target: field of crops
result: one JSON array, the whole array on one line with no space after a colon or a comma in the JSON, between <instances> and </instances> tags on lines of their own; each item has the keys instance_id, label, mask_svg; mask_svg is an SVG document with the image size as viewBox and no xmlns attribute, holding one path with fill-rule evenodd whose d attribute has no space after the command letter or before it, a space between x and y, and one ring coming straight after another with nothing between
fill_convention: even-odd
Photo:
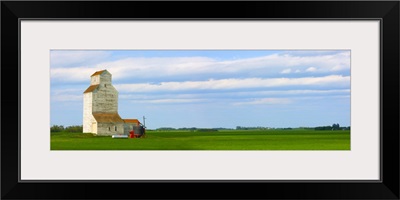
<instances>
[{"instance_id":1,"label":"field of crops","mask_svg":"<svg viewBox=\"0 0 400 200\"><path fill-rule=\"evenodd\" d=\"M292 130L236 130L212 132L169 131L147 131L146 138L124 139L114 139L110 136L94 136L91 134L61 132L55 133L51 133L51 150L350 150L350 131L320 131L310 130L294 129Z\"/></svg>"}]
</instances>

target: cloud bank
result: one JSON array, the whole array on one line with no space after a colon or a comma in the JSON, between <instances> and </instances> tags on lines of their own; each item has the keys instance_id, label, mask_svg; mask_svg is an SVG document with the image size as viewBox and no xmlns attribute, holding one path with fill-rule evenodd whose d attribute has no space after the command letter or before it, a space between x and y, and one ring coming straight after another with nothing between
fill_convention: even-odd
<instances>
[{"instance_id":1,"label":"cloud bank","mask_svg":"<svg viewBox=\"0 0 400 200\"><path fill-rule=\"evenodd\" d=\"M110 71L113 75L113 80L128 79L148 79L155 80L161 77L172 79L175 77L189 76L193 78L204 75L219 75L223 77L236 76L246 76L253 75L263 76L277 74L292 74L304 73L308 74L319 73L328 73L340 71L348 71L350 68L350 53L346 51L327 55L311 55L303 56L287 54L280 54L276 53L271 55L261 56L253 58L219 60L214 58L198 56L184 57L126 57L110 61L94 62L95 58L99 58L108 57L107 52L96 51L91 53L73 52L51 52L51 64L57 67L51 66L51 77L53 81L70 82L82 82L87 81L89 77L94 71L106 69ZM65 66L75 62L75 67L71 67L65 68L59 67L63 61ZM88 62L84 62L85 54L88 54Z\"/></svg>"}]
</instances>

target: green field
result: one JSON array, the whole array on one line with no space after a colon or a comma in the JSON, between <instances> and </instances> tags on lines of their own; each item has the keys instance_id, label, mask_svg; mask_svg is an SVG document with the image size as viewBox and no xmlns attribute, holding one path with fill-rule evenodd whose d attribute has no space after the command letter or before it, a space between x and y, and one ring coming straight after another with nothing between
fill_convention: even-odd
<instances>
[{"instance_id":1,"label":"green field","mask_svg":"<svg viewBox=\"0 0 400 200\"><path fill-rule=\"evenodd\" d=\"M292 130L235 130L212 132L167 131L160 132L158 131L147 131L146 138L124 139L114 139L109 136L93 136L92 134L74 133L61 132L51 133L51 150L350 150L350 130L328 131L320 131L300 129L294 129Z\"/></svg>"}]
</instances>

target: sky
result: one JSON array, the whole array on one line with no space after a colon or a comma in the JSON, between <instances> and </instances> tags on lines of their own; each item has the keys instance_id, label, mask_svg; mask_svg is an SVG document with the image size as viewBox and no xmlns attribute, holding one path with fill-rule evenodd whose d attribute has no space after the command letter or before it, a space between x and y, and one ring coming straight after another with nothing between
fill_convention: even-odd
<instances>
[{"instance_id":1,"label":"sky","mask_svg":"<svg viewBox=\"0 0 400 200\"><path fill-rule=\"evenodd\" d=\"M328 126L338 122L342 126L350 126L350 50L313 50L286 51L258 50L50 50L50 57L50 115L51 125L82 125L83 115L83 93L90 84L90 77L94 72L106 69L112 74L112 83L119 93L118 113L124 119L138 118L142 123L142 117L146 116L146 128L153 129L164 127L180 128L187 127L210 128L236 128L236 126L255 127L259 126L275 128Z\"/></svg>"}]
</instances>

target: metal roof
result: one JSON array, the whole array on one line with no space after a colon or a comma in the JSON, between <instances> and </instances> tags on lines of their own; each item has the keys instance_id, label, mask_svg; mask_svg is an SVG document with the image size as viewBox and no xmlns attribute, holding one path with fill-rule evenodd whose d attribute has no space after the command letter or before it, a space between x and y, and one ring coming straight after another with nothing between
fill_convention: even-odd
<instances>
[{"instance_id":1,"label":"metal roof","mask_svg":"<svg viewBox=\"0 0 400 200\"><path fill-rule=\"evenodd\" d=\"M93 91L100 85L98 84L96 85L92 85L87 88L84 92L84 93L88 93Z\"/></svg>"},{"instance_id":2,"label":"metal roof","mask_svg":"<svg viewBox=\"0 0 400 200\"><path fill-rule=\"evenodd\" d=\"M97 122L119 122L124 123L124 122L121 118L118 113L93 113L93 115Z\"/></svg>"},{"instance_id":3,"label":"metal roof","mask_svg":"<svg viewBox=\"0 0 400 200\"><path fill-rule=\"evenodd\" d=\"M126 123L133 123L140 124L140 123L138 119L124 119L122 120Z\"/></svg>"},{"instance_id":4,"label":"metal roof","mask_svg":"<svg viewBox=\"0 0 400 200\"><path fill-rule=\"evenodd\" d=\"M107 70L102 70L100 71L96 71L93 75L92 73L91 77L94 76L102 74L104 71L105 71Z\"/></svg>"}]
</instances>

